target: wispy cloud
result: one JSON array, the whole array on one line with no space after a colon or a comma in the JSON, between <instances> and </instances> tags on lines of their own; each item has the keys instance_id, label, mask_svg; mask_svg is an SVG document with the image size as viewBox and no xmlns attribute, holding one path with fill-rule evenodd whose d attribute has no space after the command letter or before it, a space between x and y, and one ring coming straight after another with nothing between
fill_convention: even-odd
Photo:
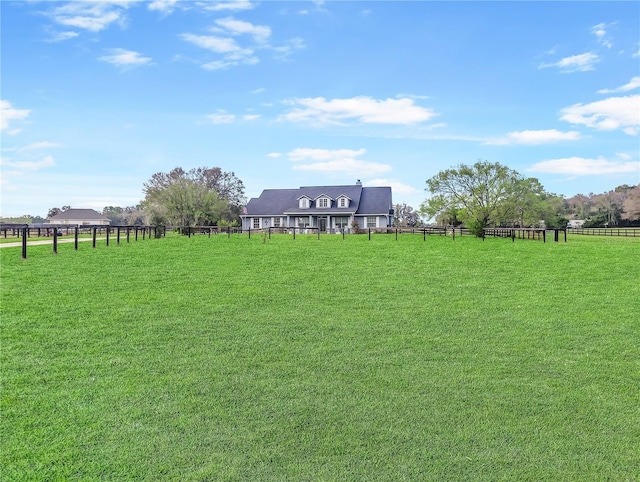
<instances>
[{"instance_id":1,"label":"wispy cloud","mask_svg":"<svg viewBox=\"0 0 640 482\"><path fill-rule=\"evenodd\" d=\"M208 2L197 2L196 4L206 10L215 11L223 11L227 10L232 11L246 10L253 9L255 5L253 2L246 0L234 0L230 1Z\"/></svg>"},{"instance_id":2,"label":"wispy cloud","mask_svg":"<svg viewBox=\"0 0 640 482\"><path fill-rule=\"evenodd\" d=\"M53 167L56 165L53 157L49 155L40 160L36 161L14 161L2 159L2 166L10 167L18 171L27 171L31 172L39 170L45 168L49 167Z\"/></svg>"},{"instance_id":3,"label":"wispy cloud","mask_svg":"<svg viewBox=\"0 0 640 482\"><path fill-rule=\"evenodd\" d=\"M79 36L78 32L72 31L65 31L63 32L51 32L51 37L46 41L51 43L55 43L60 42L74 38Z\"/></svg>"},{"instance_id":4,"label":"wispy cloud","mask_svg":"<svg viewBox=\"0 0 640 482\"><path fill-rule=\"evenodd\" d=\"M365 181L367 186L378 187L384 187L391 186L393 194L396 198L402 195L409 196L421 195L425 192L421 189L406 184L399 181L395 179L383 178L376 178Z\"/></svg>"},{"instance_id":5,"label":"wispy cloud","mask_svg":"<svg viewBox=\"0 0 640 482\"><path fill-rule=\"evenodd\" d=\"M598 101L586 104L576 104L561 110L561 120L569 122L573 124L581 124L599 130L616 130L620 129L628 135L637 135L640 128L640 95L634 95L622 97L612 97Z\"/></svg>"},{"instance_id":6,"label":"wispy cloud","mask_svg":"<svg viewBox=\"0 0 640 482\"><path fill-rule=\"evenodd\" d=\"M62 144L45 141L41 141L43 142L38 142L34 143L21 147L6 148L2 148L2 152L17 152L21 153L31 151L39 150L44 149L65 147Z\"/></svg>"},{"instance_id":7,"label":"wispy cloud","mask_svg":"<svg viewBox=\"0 0 640 482\"><path fill-rule=\"evenodd\" d=\"M600 59L598 55L591 52L566 57L557 62L551 63L544 63L539 66L540 69L544 68L557 67L560 71L565 73L578 72L582 72L594 70L594 66Z\"/></svg>"},{"instance_id":8,"label":"wispy cloud","mask_svg":"<svg viewBox=\"0 0 640 482\"><path fill-rule=\"evenodd\" d=\"M229 124L235 121L235 114L229 114L223 110L219 110L217 113L208 115L207 116L210 122L217 125L222 124Z\"/></svg>"},{"instance_id":9,"label":"wispy cloud","mask_svg":"<svg viewBox=\"0 0 640 482\"><path fill-rule=\"evenodd\" d=\"M252 36L257 43L266 43L271 35L271 29L267 26L257 25L244 21L235 19L231 17L227 17L227 18L216 20L216 24L224 29L228 34L235 35L239 35L246 34Z\"/></svg>"},{"instance_id":10,"label":"wispy cloud","mask_svg":"<svg viewBox=\"0 0 640 482\"><path fill-rule=\"evenodd\" d=\"M613 24L610 24L601 23L596 25L591 28L591 32L597 39L598 43L610 49L613 45L610 38L607 34L607 28Z\"/></svg>"},{"instance_id":11,"label":"wispy cloud","mask_svg":"<svg viewBox=\"0 0 640 482\"><path fill-rule=\"evenodd\" d=\"M563 132L553 129L549 130L530 130L510 132L505 136L495 139L488 140L483 144L490 145L514 145L518 144L531 145L536 145L553 143L565 141L571 141L581 139L580 132L574 131Z\"/></svg>"},{"instance_id":12,"label":"wispy cloud","mask_svg":"<svg viewBox=\"0 0 640 482\"><path fill-rule=\"evenodd\" d=\"M272 32L270 26L258 25L231 17L215 20L215 26L210 29L211 34L201 35L190 33L181 33L180 38L197 46L217 54L221 54L222 58L204 62L200 65L206 70L219 70L242 64L251 65L260 62L257 51L274 51L274 57L280 60L285 60L295 51L304 48L304 40L297 38L289 39L283 45L275 46L269 42Z\"/></svg>"},{"instance_id":13,"label":"wispy cloud","mask_svg":"<svg viewBox=\"0 0 640 482\"><path fill-rule=\"evenodd\" d=\"M31 111L27 109L15 109L8 100L0 100L0 130L6 132L11 135L17 134L21 129L10 129L9 122L16 120L22 120L27 118Z\"/></svg>"},{"instance_id":14,"label":"wispy cloud","mask_svg":"<svg viewBox=\"0 0 640 482\"><path fill-rule=\"evenodd\" d=\"M578 157L569 157L571 158L553 159L537 163L531 166L527 171L532 172L556 174L562 174L576 176L601 175L610 174L631 173L633 172L640 173L640 162L627 162L611 161L601 157L593 159Z\"/></svg>"},{"instance_id":15,"label":"wispy cloud","mask_svg":"<svg viewBox=\"0 0 640 482\"><path fill-rule=\"evenodd\" d=\"M134 3L125 1L99 1L85 2L73 1L55 7L45 13L55 22L61 25L87 30L93 32L98 32L104 30L114 23L124 26L126 19L124 10Z\"/></svg>"},{"instance_id":16,"label":"wispy cloud","mask_svg":"<svg viewBox=\"0 0 640 482\"><path fill-rule=\"evenodd\" d=\"M344 125L349 121L373 124L392 124L405 125L416 124L427 121L437 115L433 110L416 105L413 99L407 98L395 99L389 98L382 100L364 96L350 98L328 100L322 97L310 98L298 98L285 101L287 105L292 106L291 110L279 118L283 120L297 122L306 122L316 125Z\"/></svg>"},{"instance_id":17,"label":"wispy cloud","mask_svg":"<svg viewBox=\"0 0 640 482\"><path fill-rule=\"evenodd\" d=\"M597 92L601 94L626 92L640 88L640 76L635 76L628 83L613 89L602 89Z\"/></svg>"},{"instance_id":18,"label":"wispy cloud","mask_svg":"<svg viewBox=\"0 0 640 482\"><path fill-rule=\"evenodd\" d=\"M272 158L279 158L283 155L282 154L277 152L274 152L267 154L267 157Z\"/></svg>"},{"instance_id":19,"label":"wispy cloud","mask_svg":"<svg viewBox=\"0 0 640 482\"><path fill-rule=\"evenodd\" d=\"M112 49L108 49L109 55L100 57L97 59L124 69L128 69L152 64L152 59L148 57L143 57L140 53L133 51L120 48L116 48Z\"/></svg>"},{"instance_id":20,"label":"wispy cloud","mask_svg":"<svg viewBox=\"0 0 640 482\"><path fill-rule=\"evenodd\" d=\"M348 149L327 150L329 149L298 148L291 151L287 154L290 161L295 162L293 169L298 170L315 171L329 173L337 173L345 175L351 175L363 177L374 176L390 171L392 167L386 164L365 161L357 158L365 154L367 150L363 149L354 150Z\"/></svg>"},{"instance_id":21,"label":"wispy cloud","mask_svg":"<svg viewBox=\"0 0 640 482\"><path fill-rule=\"evenodd\" d=\"M166 15L172 13L175 8L180 1L181 0L152 0L148 5L148 9L152 11L158 11Z\"/></svg>"}]
</instances>

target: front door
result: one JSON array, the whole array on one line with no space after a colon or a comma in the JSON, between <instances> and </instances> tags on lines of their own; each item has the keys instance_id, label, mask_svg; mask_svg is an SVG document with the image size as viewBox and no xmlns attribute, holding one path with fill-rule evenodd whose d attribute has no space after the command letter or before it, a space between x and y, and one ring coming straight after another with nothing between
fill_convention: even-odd
<instances>
[{"instance_id":1,"label":"front door","mask_svg":"<svg viewBox=\"0 0 640 482\"><path fill-rule=\"evenodd\" d=\"M319 224L319 228L320 232L326 232L327 226L327 218L325 217L320 217L318 220Z\"/></svg>"}]
</instances>

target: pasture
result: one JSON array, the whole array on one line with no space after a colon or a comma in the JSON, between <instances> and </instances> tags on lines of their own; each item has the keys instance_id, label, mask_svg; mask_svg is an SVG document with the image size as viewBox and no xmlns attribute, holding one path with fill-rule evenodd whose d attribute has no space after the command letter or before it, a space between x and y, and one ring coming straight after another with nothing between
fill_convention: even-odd
<instances>
[{"instance_id":1,"label":"pasture","mask_svg":"<svg viewBox=\"0 0 640 482\"><path fill-rule=\"evenodd\" d=\"M293 480L438 480L640 480L640 243L638 239L570 236L568 244L522 240L427 236L413 235L346 236L274 236L268 241L256 235L168 237L93 249L62 243L56 256L48 245L29 247L29 259L20 259L20 248L1 249L1 478L5 481L48 480L174 480L178 481Z\"/></svg>"}]
</instances>

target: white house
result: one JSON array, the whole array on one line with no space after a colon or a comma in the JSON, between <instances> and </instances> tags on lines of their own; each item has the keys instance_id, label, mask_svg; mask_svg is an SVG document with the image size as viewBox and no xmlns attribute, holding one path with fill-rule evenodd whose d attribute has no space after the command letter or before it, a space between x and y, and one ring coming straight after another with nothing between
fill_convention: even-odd
<instances>
[{"instance_id":1,"label":"white house","mask_svg":"<svg viewBox=\"0 0 640 482\"><path fill-rule=\"evenodd\" d=\"M69 209L54 216L47 220L47 224L56 225L76 225L80 226L85 225L110 225L111 220L92 209Z\"/></svg>"}]
</instances>

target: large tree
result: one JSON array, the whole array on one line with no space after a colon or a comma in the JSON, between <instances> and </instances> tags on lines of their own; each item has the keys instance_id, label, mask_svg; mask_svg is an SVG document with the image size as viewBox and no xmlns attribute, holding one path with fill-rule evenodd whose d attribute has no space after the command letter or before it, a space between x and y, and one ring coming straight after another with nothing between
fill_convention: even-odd
<instances>
[{"instance_id":1,"label":"large tree","mask_svg":"<svg viewBox=\"0 0 640 482\"><path fill-rule=\"evenodd\" d=\"M498 163L480 161L471 166L463 164L441 172L426 181L428 190L432 196L422 204L421 210L425 216L438 219L453 219L463 222L476 236L483 236L486 227L504 224L519 225L529 225L541 220L546 209L544 189L536 179L523 177L518 172Z\"/></svg>"},{"instance_id":2,"label":"large tree","mask_svg":"<svg viewBox=\"0 0 640 482\"><path fill-rule=\"evenodd\" d=\"M188 171L178 167L167 173L156 172L148 182L144 184L145 199L142 204L148 216L151 223L163 223L182 226L207 225L217 224L220 220L229 221L234 221L240 213L244 202L244 187L242 181L236 177L233 172L229 173L223 172L219 167L209 168L195 168Z\"/></svg>"}]
</instances>

